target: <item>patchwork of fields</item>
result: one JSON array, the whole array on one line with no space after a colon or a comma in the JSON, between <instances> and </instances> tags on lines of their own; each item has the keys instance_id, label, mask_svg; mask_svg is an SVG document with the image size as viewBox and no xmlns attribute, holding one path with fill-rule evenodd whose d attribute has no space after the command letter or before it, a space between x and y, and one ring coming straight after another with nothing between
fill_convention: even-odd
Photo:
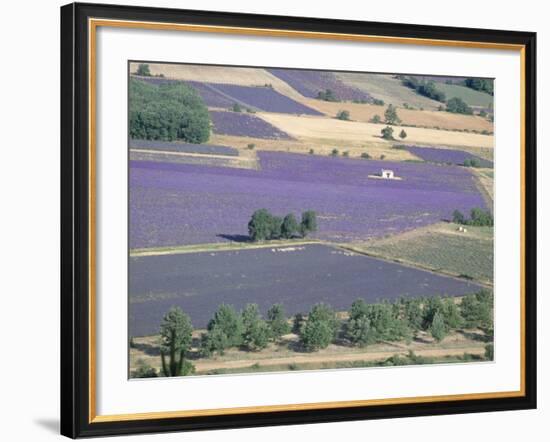
<instances>
[{"instance_id":1,"label":"patchwork of fields","mask_svg":"<svg viewBox=\"0 0 550 442\"><path fill-rule=\"evenodd\" d=\"M317 302L328 303L337 310L347 310L353 301L360 297L371 302L384 299L391 300L401 297L445 295L461 295L477 291L480 287L468 281L443 276L322 245L309 245L301 247L265 248L251 250L138 257L130 259L130 336L155 335L163 315L173 305L178 305L189 314L195 327L204 328L219 305L223 302L241 310L246 303L253 301L258 304L263 314L273 303L283 303L288 314L305 313Z\"/></svg>"},{"instance_id":2,"label":"patchwork of fields","mask_svg":"<svg viewBox=\"0 0 550 442\"><path fill-rule=\"evenodd\" d=\"M268 152L258 152L261 170L251 170L183 164L138 161L130 163L130 248L156 247L217 242L247 238L247 223L252 213L259 208L266 208L279 216L293 211L297 216L304 210L315 210L318 214L319 230L315 237L329 241L346 242L391 234L418 227L450 218L454 209L468 213L472 207L484 207L484 202L476 187L473 176L467 168L401 162L373 161ZM377 180L368 177L387 167L392 168L401 181Z\"/></svg>"},{"instance_id":3,"label":"patchwork of fields","mask_svg":"<svg viewBox=\"0 0 550 442\"><path fill-rule=\"evenodd\" d=\"M150 63L145 66L131 63L130 74L134 78L136 99L129 121L141 130L129 132L136 138L129 141L129 323L131 374L143 361L160 370L158 334L163 317L172 306L182 307L195 328L186 357L201 374L317 368L366 367L391 359L397 352L417 364L406 350L420 351L438 361L460 362L473 355L482 361L493 331L448 329L453 341L440 340L432 330L436 318L411 328L412 338L402 335L398 341L377 340L366 349L348 336L352 321L345 313L357 298L370 303L407 298L442 296L461 297L493 286L493 227L463 227L450 222L456 209L468 216L475 207L492 212L494 143L492 114L469 115L446 112L441 104L404 85L397 75L314 71L310 70ZM224 354L203 352L209 336L200 336L220 304L232 305L239 313L248 303L256 303L263 318L271 305L282 302L287 319L298 313L306 314L320 301L333 307L343 327L320 352L304 346L304 323L279 339L273 338L263 350L241 347L233 340ZM436 78L437 86L450 97L461 97L471 106L488 108L493 97L460 85L464 78ZM269 210L263 227L272 232L256 238L248 226L252 214L262 208ZM282 218L291 212L298 220L285 233ZM400 322L411 320L397 306L387 306ZM312 229L300 218L304 211L312 212L316 225ZM463 167L464 160L475 158L479 167ZM390 103L396 106L397 119L392 121ZM337 114L343 110L349 111L349 121ZM443 301L461 306L461 298ZM394 137L380 132L389 125ZM383 169L395 177L382 179ZM369 333L380 332L369 322ZM421 301L423 311L432 303ZM376 115L380 117L376 125L370 121ZM301 321L311 322L311 314Z\"/></svg>"}]
</instances>

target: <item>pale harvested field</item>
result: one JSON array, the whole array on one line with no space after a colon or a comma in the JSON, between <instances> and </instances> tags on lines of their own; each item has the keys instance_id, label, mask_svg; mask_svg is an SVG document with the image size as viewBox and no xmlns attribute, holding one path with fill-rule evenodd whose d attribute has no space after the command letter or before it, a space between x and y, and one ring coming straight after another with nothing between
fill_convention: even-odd
<instances>
[{"instance_id":1,"label":"pale harvested field","mask_svg":"<svg viewBox=\"0 0 550 442\"><path fill-rule=\"evenodd\" d=\"M305 141L312 140L324 140L328 143L333 142L341 143L350 142L362 142L366 144L374 142L389 144L395 143L383 140L380 136L380 132L384 125L361 122L339 120L320 117L311 117L266 113L257 113L260 117L284 131L295 137L300 138ZM409 144L493 148L494 136L419 128L403 127L408 135L405 142ZM398 135L402 128L394 125L394 137Z\"/></svg>"},{"instance_id":2,"label":"pale harvested field","mask_svg":"<svg viewBox=\"0 0 550 442\"><path fill-rule=\"evenodd\" d=\"M379 139L347 141L344 143L340 140L328 139L317 139L313 138L298 140L269 140L244 137L229 136L213 134L210 139L211 144L212 143L234 147L240 150L240 155L260 150L297 153L307 154L312 148L315 155L330 155L334 148L338 148L340 156L345 151L349 152L349 156L353 158L358 158L363 153L367 153L374 159L378 159L383 155L387 161L397 161L414 160L418 158L406 150L402 149L393 149L391 144ZM255 144L254 150L248 150L247 145L251 143Z\"/></svg>"},{"instance_id":3,"label":"pale harvested field","mask_svg":"<svg viewBox=\"0 0 550 442\"><path fill-rule=\"evenodd\" d=\"M493 124L487 120L478 116L454 114L449 112L428 110L423 111L400 108L397 111L399 117L405 124L435 128L462 130L466 129L471 130L475 130L480 132L484 130L491 132L493 131ZM374 115L379 115L384 121L384 113L387 106L379 106L366 104L352 103L339 103L329 102L313 99L308 99L303 103L325 114L334 117L341 110L348 110L350 113L350 119L354 121L369 122ZM408 132L408 128L404 129Z\"/></svg>"},{"instance_id":4,"label":"pale harvested field","mask_svg":"<svg viewBox=\"0 0 550 442\"><path fill-rule=\"evenodd\" d=\"M213 83L232 84L246 86L262 86L266 84L271 84L275 90L296 100L305 103L305 98L285 82L263 69L259 68L250 68L234 67L175 64L149 64L150 71L152 75L163 75L168 79L195 81ZM130 69L131 73L135 73L139 63L131 63Z\"/></svg>"},{"instance_id":5,"label":"pale harvested field","mask_svg":"<svg viewBox=\"0 0 550 442\"><path fill-rule=\"evenodd\" d=\"M442 342L437 343L426 333L420 333L420 339L413 340L409 345L404 342L391 342L374 344L365 348L340 346L331 344L328 348L312 353L297 352L289 349L287 345L297 341L297 336L292 334L286 336L282 344L272 344L267 348L258 352L248 352L235 349L228 349L224 355L217 355L209 358L193 359L192 361L196 368L196 375L218 369L227 369L246 368L256 364L262 367L277 366L287 366L291 364L328 364L336 362L367 361L375 361L384 360L397 354L405 356L411 349L418 356L430 357L461 356L465 353L483 356L485 343L471 338L462 333L456 332L448 335ZM152 336L133 339L137 348L130 349L130 366L131 370L136 368L138 360L142 360L152 367L160 369L160 359L158 347L158 336ZM196 331L194 335L197 339L200 333Z\"/></svg>"}]
</instances>

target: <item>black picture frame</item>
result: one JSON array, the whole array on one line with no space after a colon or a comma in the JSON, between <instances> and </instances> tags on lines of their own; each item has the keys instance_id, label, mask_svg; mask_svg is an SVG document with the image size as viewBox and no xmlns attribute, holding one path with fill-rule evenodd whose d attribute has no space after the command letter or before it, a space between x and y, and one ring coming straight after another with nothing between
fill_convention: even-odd
<instances>
[{"instance_id":1,"label":"black picture frame","mask_svg":"<svg viewBox=\"0 0 550 442\"><path fill-rule=\"evenodd\" d=\"M536 94L536 33L416 25L229 13L174 9L74 3L61 7L61 391L61 434L72 438L123 434L231 428L419 416L536 408ZM524 146L524 240L525 244L523 285L525 294L524 305L524 396L428 402L286 411L258 412L210 416L158 418L96 422L90 419L90 314L89 293L91 252L88 231L91 223L89 209L90 194L89 177L90 156L87 148L89 137L89 86L88 82L89 38L88 18L98 18L168 23L180 23L262 29L275 29L321 33L336 33L469 42L521 45L524 51Z\"/></svg>"}]
</instances>

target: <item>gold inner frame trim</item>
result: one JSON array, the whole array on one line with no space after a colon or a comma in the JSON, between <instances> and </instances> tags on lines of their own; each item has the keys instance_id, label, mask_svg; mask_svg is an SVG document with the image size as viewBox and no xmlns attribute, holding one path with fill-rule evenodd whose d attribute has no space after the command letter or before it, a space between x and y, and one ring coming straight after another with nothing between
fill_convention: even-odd
<instances>
[{"instance_id":1,"label":"gold inner frame trim","mask_svg":"<svg viewBox=\"0 0 550 442\"><path fill-rule=\"evenodd\" d=\"M89 110L89 227L89 367L89 423L94 423L207 416L236 415L250 413L269 413L285 411L315 410L383 405L412 404L432 402L491 399L521 397L525 396L525 239L525 110L526 106L525 73L525 46L518 44L399 37L270 29L171 23L133 21L89 18L88 22L89 50L88 62ZM520 118L520 195L521 200L520 253L520 386L519 391L493 392L362 400L239 407L231 408L186 410L104 415L96 414L96 258L96 60L96 32L98 27L107 27L170 31L177 31L258 36L318 39L378 43L489 49L520 51L520 99L521 103Z\"/></svg>"}]
</instances>

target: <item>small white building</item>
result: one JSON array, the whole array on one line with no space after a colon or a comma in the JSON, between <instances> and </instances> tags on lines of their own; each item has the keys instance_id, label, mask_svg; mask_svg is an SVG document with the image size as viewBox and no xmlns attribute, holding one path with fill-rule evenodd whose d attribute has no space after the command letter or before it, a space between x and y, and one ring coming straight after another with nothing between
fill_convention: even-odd
<instances>
[{"instance_id":1,"label":"small white building","mask_svg":"<svg viewBox=\"0 0 550 442\"><path fill-rule=\"evenodd\" d=\"M381 172L381 177L385 179L395 179L393 170L386 169L382 169Z\"/></svg>"},{"instance_id":2,"label":"small white building","mask_svg":"<svg viewBox=\"0 0 550 442\"><path fill-rule=\"evenodd\" d=\"M376 179L393 180L402 180L402 178L397 176L395 176L394 171L389 169L381 169L381 173L377 174L368 175L368 178Z\"/></svg>"}]
</instances>

